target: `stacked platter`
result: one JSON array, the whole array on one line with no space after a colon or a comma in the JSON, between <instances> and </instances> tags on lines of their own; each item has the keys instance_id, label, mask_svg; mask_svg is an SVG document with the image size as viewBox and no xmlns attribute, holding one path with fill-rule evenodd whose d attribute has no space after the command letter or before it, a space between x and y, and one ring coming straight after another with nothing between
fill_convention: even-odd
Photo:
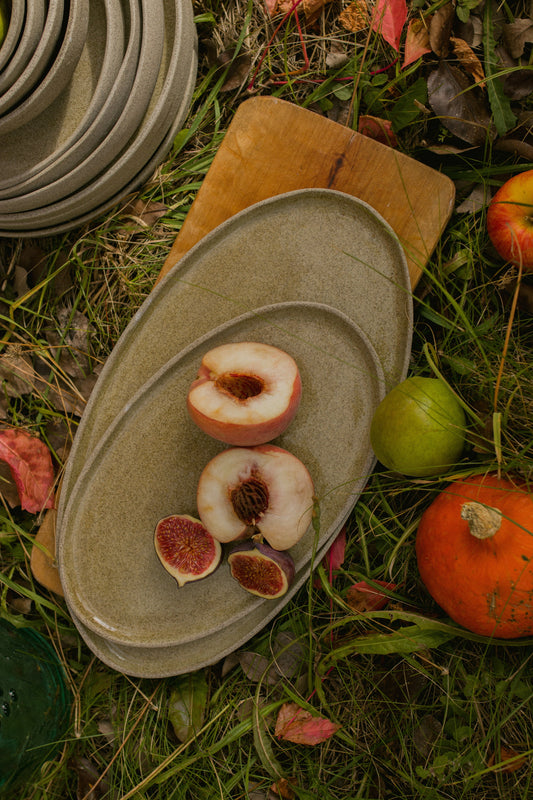
<instances>
[{"instance_id":1,"label":"stacked platter","mask_svg":"<svg viewBox=\"0 0 533 800\"><path fill-rule=\"evenodd\" d=\"M197 69L197 44L191 0L11 0L9 23L0 51L0 235L17 237L50 235L77 227L99 215L143 184L166 155L189 110Z\"/></svg>"},{"instance_id":2,"label":"stacked platter","mask_svg":"<svg viewBox=\"0 0 533 800\"><path fill-rule=\"evenodd\" d=\"M286 193L248 207L209 233L160 281L126 329L106 363L84 413L63 478L56 526L57 558L65 598L74 621L88 646L109 666L132 675L155 678L187 672L215 662L247 641L277 615L304 582L350 514L375 463L368 436L373 412L387 390L406 376L412 331L412 298L405 254L390 226L367 203L340 192L324 189L308 189ZM295 454L311 472L320 509L320 525L311 527L291 551L297 574L287 593L274 601L246 593L231 577L226 560L209 576L180 588L159 563L152 540L158 520L173 513L196 515L196 488L200 473L211 458L226 447L198 429L186 412L186 396L204 353L223 342L263 341L291 353L299 367L303 386L301 403L295 419L275 443Z\"/></svg>"}]
</instances>

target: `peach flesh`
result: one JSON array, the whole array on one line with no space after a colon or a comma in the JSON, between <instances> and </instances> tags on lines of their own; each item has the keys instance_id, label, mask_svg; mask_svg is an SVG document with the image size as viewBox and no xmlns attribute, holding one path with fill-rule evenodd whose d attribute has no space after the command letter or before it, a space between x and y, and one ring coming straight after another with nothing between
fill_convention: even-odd
<instances>
[{"instance_id":1,"label":"peach flesh","mask_svg":"<svg viewBox=\"0 0 533 800\"><path fill-rule=\"evenodd\" d=\"M265 443L277 437L288 427L299 407L302 389L301 379L297 364L291 356L278 348L263 343L247 342L235 342L214 348L204 355L196 379L191 385L187 399L187 406L190 417L200 429L217 440L236 446L252 446Z\"/></svg>"},{"instance_id":2,"label":"peach flesh","mask_svg":"<svg viewBox=\"0 0 533 800\"><path fill-rule=\"evenodd\" d=\"M288 451L270 444L247 448L231 448L220 453L207 464L199 479L197 495L197 506L200 519L212 536L222 543L250 537L258 533L276 550L285 550L297 543L308 529L312 516L314 490L312 480L308 471L301 461Z\"/></svg>"}]
</instances>

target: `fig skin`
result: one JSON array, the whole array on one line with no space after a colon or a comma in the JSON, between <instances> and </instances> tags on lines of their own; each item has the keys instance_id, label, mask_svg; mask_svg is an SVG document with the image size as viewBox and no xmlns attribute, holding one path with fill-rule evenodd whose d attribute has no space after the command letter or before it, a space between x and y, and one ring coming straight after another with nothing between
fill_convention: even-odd
<instances>
[{"instance_id":1,"label":"fig skin","mask_svg":"<svg viewBox=\"0 0 533 800\"><path fill-rule=\"evenodd\" d=\"M214 572L221 560L222 554L222 548L220 544L207 530L198 519L184 514L175 514L162 518L156 525L154 536L154 544L157 555L166 571L177 581L179 588L187 583L199 580Z\"/></svg>"},{"instance_id":2,"label":"fig skin","mask_svg":"<svg viewBox=\"0 0 533 800\"><path fill-rule=\"evenodd\" d=\"M228 563L232 577L247 591L257 596L267 599L277 599L286 593L294 578L295 572L294 561L288 552L275 550L260 540L253 539L233 545L228 557Z\"/></svg>"}]
</instances>

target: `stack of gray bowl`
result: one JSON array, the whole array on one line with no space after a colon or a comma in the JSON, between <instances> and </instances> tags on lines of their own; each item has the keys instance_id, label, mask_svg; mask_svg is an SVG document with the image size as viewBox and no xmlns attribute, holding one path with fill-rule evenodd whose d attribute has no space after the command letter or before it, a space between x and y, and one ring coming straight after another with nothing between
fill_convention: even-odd
<instances>
[{"instance_id":1,"label":"stack of gray bowl","mask_svg":"<svg viewBox=\"0 0 533 800\"><path fill-rule=\"evenodd\" d=\"M10 13L7 30L0 48L0 237L45 236L76 228L109 209L127 195L142 185L166 156L188 113L197 72L197 44L191 0L7 0Z\"/></svg>"}]
</instances>

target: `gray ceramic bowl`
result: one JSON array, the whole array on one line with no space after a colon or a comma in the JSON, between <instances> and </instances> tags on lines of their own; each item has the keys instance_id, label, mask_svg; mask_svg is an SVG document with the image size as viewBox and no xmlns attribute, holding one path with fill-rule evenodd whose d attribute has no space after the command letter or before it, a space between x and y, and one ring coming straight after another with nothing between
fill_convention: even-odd
<instances>
[{"instance_id":1,"label":"gray ceramic bowl","mask_svg":"<svg viewBox=\"0 0 533 800\"><path fill-rule=\"evenodd\" d=\"M189 93L191 67L196 65L196 36L190 3L165 0L163 7L166 19L165 32L167 47L167 60L162 62L155 88L146 114L131 141L114 163L99 177L80 191L44 208L39 207L18 216L22 205L27 209L30 202L43 204L45 197L50 202L51 193L57 191L58 185L54 184L39 191L23 198L0 202L0 210L16 209L17 213L0 215L0 225L14 228L20 231L32 229L54 222L68 222L72 228L73 213L93 212L102 202L113 198L134 180L139 172L139 165L150 163L168 134L169 124L182 121L183 92ZM155 5L150 1L150 22L154 22ZM61 182L68 180L70 187L71 172ZM75 172L80 172L86 161ZM110 143L108 138L104 144Z\"/></svg>"},{"instance_id":2,"label":"gray ceramic bowl","mask_svg":"<svg viewBox=\"0 0 533 800\"><path fill-rule=\"evenodd\" d=\"M161 67L165 36L163 0L141 0L142 16L142 37L135 78L119 119L103 140L96 146L92 147L88 156L70 171L56 180L29 194L0 204L3 211L8 207L10 214L0 214L0 226L10 218L13 222L13 226L22 230L62 221L77 212L82 212L94 205L93 197L99 198L98 180L109 179L114 160L119 156L131 138L135 136L151 101ZM95 179L103 173L105 178Z\"/></svg>"},{"instance_id":3,"label":"gray ceramic bowl","mask_svg":"<svg viewBox=\"0 0 533 800\"><path fill-rule=\"evenodd\" d=\"M10 17L8 29L4 40L0 48L0 75L10 60L15 50L19 40L24 21L26 9L26 0L12 0Z\"/></svg>"},{"instance_id":4,"label":"gray ceramic bowl","mask_svg":"<svg viewBox=\"0 0 533 800\"><path fill-rule=\"evenodd\" d=\"M164 159L171 147L176 135L181 128L187 115L196 79L197 70L196 49L191 54L190 72L180 105L175 111L174 120L163 141L151 158L127 185L121 187L117 193L79 217L73 215L67 222L40 229L27 231L13 231L0 229L0 236L19 237L35 236L40 237L55 235L81 226L103 214L128 197L147 181L157 167Z\"/></svg>"},{"instance_id":5,"label":"gray ceramic bowl","mask_svg":"<svg viewBox=\"0 0 533 800\"><path fill-rule=\"evenodd\" d=\"M89 14L89 0L70 0L69 11L64 34L53 62L45 71L35 88L29 95L0 119L0 135L16 129L35 117L50 105L68 83L79 59L86 39ZM47 22L49 18L63 3L58 0L50 0ZM63 8L61 8L61 21L63 21Z\"/></svg>"},{"instance_id":6,"label":"gray ceramic bowl","mask_svg":"<svg viewBox=\"0 0 533 800\"><path fill-rule=\"evenodd\" d=\"M137 0L97 0L91 2L88 28L90 32L70 83L49 107L36 118L19 129L0 138L0 147L5 156L5 167L0 185L0 200L19 197L53 181L71 169L91 152L105 136L118 117L131 88L137 67L141 30L141 20ZM128 45L124 51L126 36Z\"/></svg>"},{"instance_id":7,"label":"gray ceramic bowl","mask_svg":"<svg viewBox=\"0 0 533 800\"><path fill-rule=\"evenodd\" d=\"M0 75L0 113L2 114L15 103L24 91L21 87L26 83L23 77L25 70L35 56L42 33L46 14L45 0L28 0L26 7L26 12L19 40L9 62Z\"/></svg>"}]
</instances>

